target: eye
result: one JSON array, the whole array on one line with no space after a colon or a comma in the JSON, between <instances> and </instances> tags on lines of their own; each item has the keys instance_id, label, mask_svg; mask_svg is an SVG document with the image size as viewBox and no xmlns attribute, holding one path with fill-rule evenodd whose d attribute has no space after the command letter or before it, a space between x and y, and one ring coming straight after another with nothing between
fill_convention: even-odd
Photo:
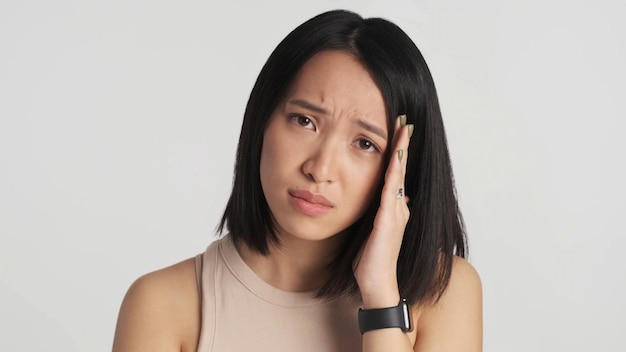
<instances>
[{"instance_id":1,"label":"eye","mask_svg":"<svg viewBox=\"0 0 626 352\"><path fill-rule=\"evenodd\" d=\"M299 125L303 127L308 129L315 130L315 126L313 123L312 119L306 116L302 115L294 115L290 118L294 121Z\"/></svg>"},{"instance_id":2,"label":"eye","mask_svg":"<svg viewBox=\"0 0 626 352\"><path fill-rule=\"evenodd\" d=\"M360 139L355 142L355 143L358 148L364 151L369 152L378 152L380 151L378 147L371 141L366 139Z\"/></svg>"}]
</instances>

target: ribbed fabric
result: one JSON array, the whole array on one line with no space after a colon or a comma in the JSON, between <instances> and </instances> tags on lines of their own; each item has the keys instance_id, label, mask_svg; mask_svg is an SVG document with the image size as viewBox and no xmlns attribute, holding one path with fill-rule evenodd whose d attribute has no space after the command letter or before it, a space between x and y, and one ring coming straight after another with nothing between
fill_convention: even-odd
<instances>
[{"instance_id":1,"label":"ribbed fabric","mask_svg":"<svg viewBox=\"0 0 626 352\"><path fill-rule=\"evenodd\" d=\"M204 253L197 256L196 261L199 277L202 307L202 326L197 352L237 352L241 351L304 352L340 352L361 351L361 335L358 329L357 317L358 303L348 297L330 301L330 300L314 298L314 292L289 292L278 289L266 283L251 270L239 255L229 235L211 244Z\"/></svg>"}]
</instances>

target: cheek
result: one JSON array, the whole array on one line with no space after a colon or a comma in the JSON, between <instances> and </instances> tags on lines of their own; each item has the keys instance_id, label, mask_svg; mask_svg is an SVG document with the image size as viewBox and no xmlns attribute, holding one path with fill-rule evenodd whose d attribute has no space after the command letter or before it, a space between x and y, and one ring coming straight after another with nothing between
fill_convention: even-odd
<instances>
[{"instance_id":1,"label":"cheek","mask_svg":"<svg viewBox=\"0 0 626 352\"><path fill-rule=\"evenodd\" d=\"M273 151L274 147L272 144L271 140L267 139L268 135L269 134L265 133L261 151L259 170L261 185L263 192L267 198L268 194L267 194L269 186L268 181L273 179L272 172L274 170L273 163Z\"/></svg>"},{"instance_id":2,"label":"cheek","mask_svg":"<svg viewBox=\"0 0 626 352\"><path fill-rule=\"evenodd\" d=\"M261 151L260 166L261 178L266 173L272 171L274 162L277 156L277 152L280 151L280 145L278 145L280 139L276 138L276 134L273 118L270 120L263 137L263 142L261 147Z\"/></svg>"},{"instance_id":3,"label":"cheek","mask_svg":"<svg viewBox=\"0 0 626 352\"><path fill-rule=\"evenodd\" d=\"M281 170L285 168L293 158L290 154L291 150L285 140L280 138L274 138L272 131L266 132L262 146L260 164L260 171L262 178L264 174L270 176L276 174L276 175L280 174Z\"/></svg>"},{"instance_id":4,"label":"cheek","mask_svg":"<svg viewBox=\"0 0 626 352\"><path fill-rule=\"evenodd\" d=\"M269 192L273 185L279 186L293 167L294 160L295 160L293 148L290 144L289 140L285 137L285 131L275 124L270 124L265 132L261 151L260 166L260 170L261 184L265 192Z\"/></svg>"},{"instance_id":5,"label":"cheek","mask_svg":"<svg viewBox=\"0 0 626 352\"><path fill-rule=\"evenodd\" d=\"M383 175L382 166L382 162L377 163L367 164L358 164L350 168L350 174L349 179L353 181L348 183L351 188L351 192L354 196L352 197L359 203L364 204L365 209L369 204L374 196L376 196L377 187Z\"/></svg>"}]
</instances>

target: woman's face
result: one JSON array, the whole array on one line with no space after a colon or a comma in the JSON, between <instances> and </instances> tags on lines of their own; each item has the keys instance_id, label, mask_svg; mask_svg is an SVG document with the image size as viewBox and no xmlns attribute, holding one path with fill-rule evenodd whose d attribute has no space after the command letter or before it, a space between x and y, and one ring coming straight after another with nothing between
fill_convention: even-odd
<instances>
[{"instance_id":1,"label":"woman's face","mask_svg":"<svg viewBox=\"0 0 626 352\"><path fill-rule=\"evenodd\" d=\"M384 154L388 144L386 112L382 94L362 64L352 56L342 51L324 51L317 54L306 63L295 78L284 99L278 104L269 121L265 131L260 164L260 175L263 191L274 219L279 237L292 236L309 240L320 240L328 238L346 229L363 215L373 197L377 185L383 173Z\"/></svg>"}]
</instances>

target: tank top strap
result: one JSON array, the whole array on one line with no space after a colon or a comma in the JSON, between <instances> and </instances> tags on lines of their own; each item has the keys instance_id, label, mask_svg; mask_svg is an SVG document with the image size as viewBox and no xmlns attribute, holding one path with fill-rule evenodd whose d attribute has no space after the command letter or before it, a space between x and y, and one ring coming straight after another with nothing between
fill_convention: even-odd
<instances>
[{"instance_id":1,"label":"tank top strap","mask_svg":"<svg viewBox=\"0 0 626 352\"><path fill-rule=\"evenodd\" d=\"M203 253L199 253L201 254L196 255L195 260L196 277L197 281L198 292L200 299L201 302L202 300L202 278L203 258Z\"/></svg>"}]
</instances>

